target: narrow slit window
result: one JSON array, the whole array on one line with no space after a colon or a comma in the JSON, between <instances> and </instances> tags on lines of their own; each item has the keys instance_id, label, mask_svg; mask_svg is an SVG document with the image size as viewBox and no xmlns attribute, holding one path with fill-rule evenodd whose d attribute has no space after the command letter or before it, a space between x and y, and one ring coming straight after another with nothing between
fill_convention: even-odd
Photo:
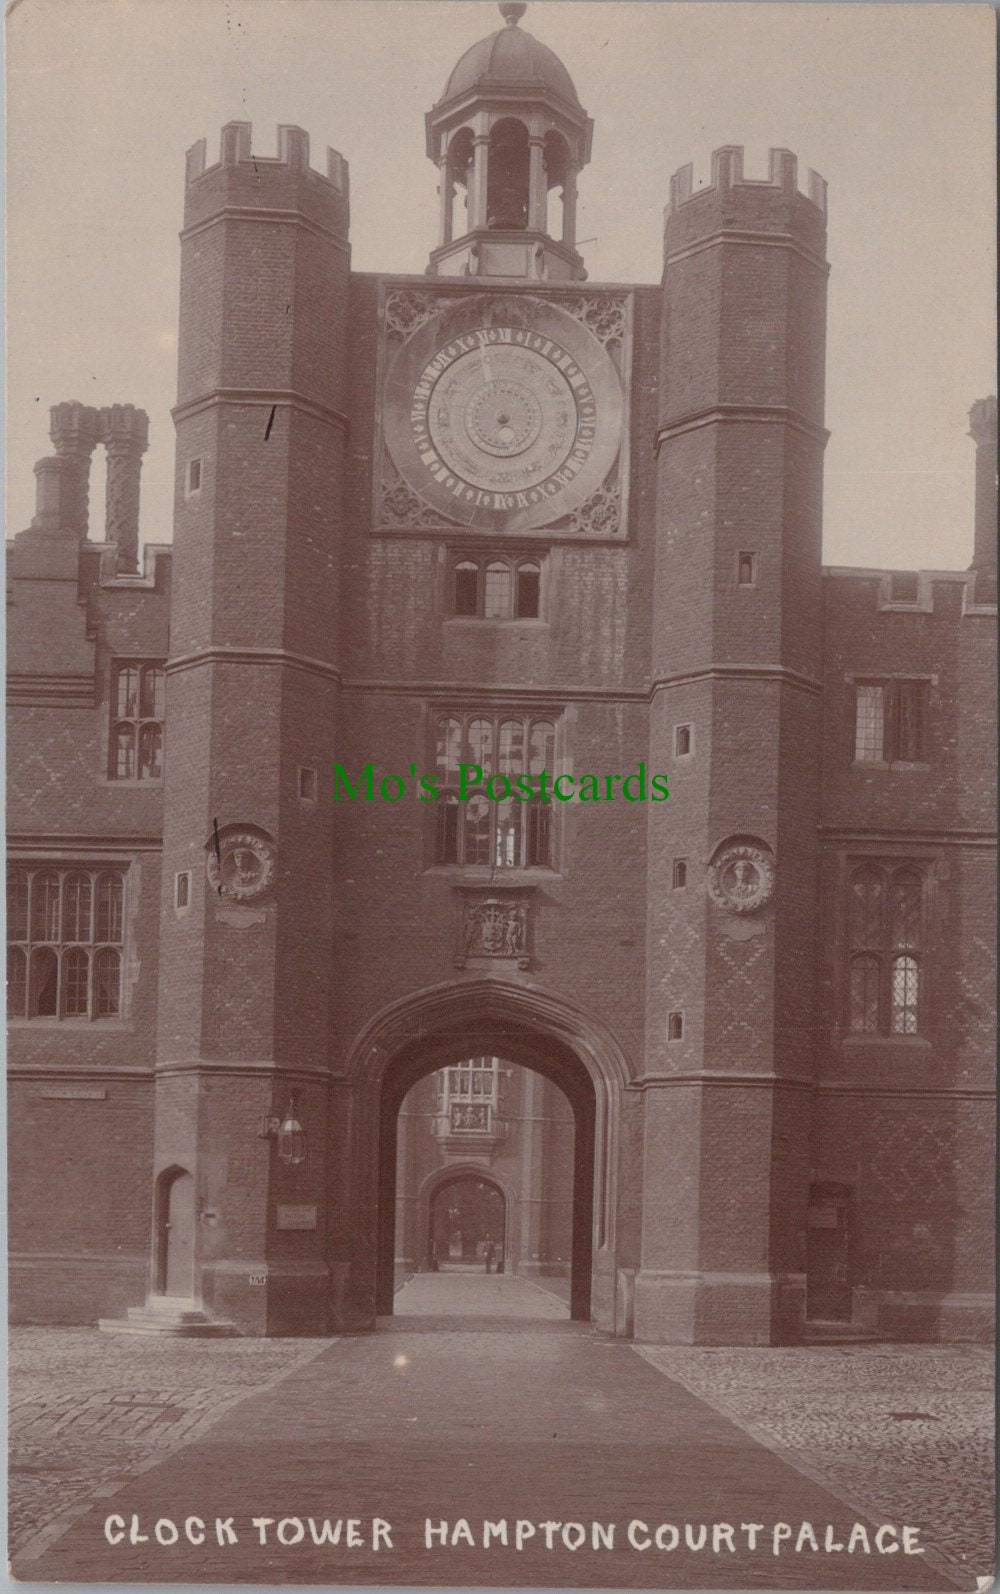
<instances>
[{"instance_id":1,"label":"narrow slit window","mask_svg":"<svg viewBox=\"0 0 1000 1594\"><path fill-rule=\"evenodd\" d=\"M683 1037L683 1032L684 1020L683 1013L679 1011L671 1012L668 1018L668 1040L673 1041L680 1041Z\"/></svg>"},{"instance_id":2,"label":"narrow slit window","mask_svg":"<svg viewBox=\"0 0 1000 1594\"><path fill-rule=\"evenodd\" d=\"M202 462L200 457L190 460L188 467L188 480L187 485L189 494L198 492L201 488L202 478Z\"/></svg>"},{"instance_id":3,"label":"narrow slit window","mask_svg":"<svg viewBox=\"0 0 1000 1594\"><path fill-rule=\"evenodd\" d=\"M688 724L675 726L675 755L679 757L690 755L692 748L692 727Z\"/></svg>"},{"instance_id":4,"label":"narrow slit window","mask_svg":"<svg viewBox=\"0 0 1000 1594\"><path fill-rule=\"evenodd\" d=\"M687 881L687 867L686 860L682 859L675 859L673 863L672 880L673 889L678 889L686 887Z\"/></svg>"},{"instance_id":5,"label":"narrow slit window","mask_svg":"<svg viewBox=\"0 0 1000 1594\"><path fill-rule=\"evenodd\" d=\"M737 581L740 586L752 586L756 584L757 564L757 557L755 553L747 551L743 551L738 554L737 569Z\"/></svg>"}]
</instances>

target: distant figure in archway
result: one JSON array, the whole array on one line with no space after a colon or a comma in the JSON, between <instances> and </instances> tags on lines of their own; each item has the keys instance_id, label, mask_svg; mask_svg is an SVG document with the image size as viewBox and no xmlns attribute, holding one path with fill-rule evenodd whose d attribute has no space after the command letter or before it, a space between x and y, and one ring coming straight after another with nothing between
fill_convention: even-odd
<instances>
[{"instance_id":1,"label":"distant figure in archway","mask_svg":"<svg viewBox=\"0 0 1000 1594\"><path fill-rule=\"evenodd\" d=\"M496 1246L492 1236L488 1236L486 1242L484 1251L485 1265L485 1270L488 1275L493 1271L493 1264L496 1257Z\"/></svg>"}]
</instances>

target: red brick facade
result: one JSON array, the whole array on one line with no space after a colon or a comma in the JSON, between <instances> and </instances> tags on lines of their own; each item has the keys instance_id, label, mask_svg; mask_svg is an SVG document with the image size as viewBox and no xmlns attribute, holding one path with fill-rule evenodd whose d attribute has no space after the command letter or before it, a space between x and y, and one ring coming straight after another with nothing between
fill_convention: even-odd
<instances>
[{"instance_id":1,"label":"red brick facade","mask_svg":"<svg viewBox=\"0 0 1000 1594\"><path fill-rule=\"evenodd\" d=\"M350 273L346 163L331 152L326 176L310 169L306 134L282 128L278 159L253 157L246 123L224 128L220 163L189 155L182 261L174 549L146 548L142 575L130 568L139 449L132 430L113 541L85 541L84 406L59 406L56 459L40 466L40 514L13 545L10 607L10 852L23 867L125 868L124 958L119 1012L90 1020L24 1010L11 1032L11 1298L22 1319L87 1323L162 1294L172 1185L180 1172L194 1176L189 1296L245 1334L311 1333L370 1326L387 1284L379 1249L391 1200L395 1107L413 1082L464 1057L489 1054L536 1069L564 1091L576 1116L575 1252L576 1310L616 1333L683 1344L798 1341L818 1319L903 1339L987 1334L991 1299L993 663L996 563L988 526L996 406L974 411L981 487L975 570L900 577L821 567L825 275L825 185L799 192L794 156L776 150L768 182L744 182L740 149L717 151L710 185L692 193L689 168L674 179L666 226L664 286ZM628 429L616 464L617 525L563 521L511 533L437 523L426 506L394 526L379 512L387 372L400 342L386 307L394 293L427 317L479 300L508 321L544 302L581 323L612 311ZM435 804L335 799L335 762L355 778L434 769L435 722L471 711L551 720L560 771L667 775L669 802L554 803L549 864L499 868L434 860ZM119 660L167 662L163 776L113 777L113 669ZM479 548L540 560L539 616L491 620L452 614L451 564ZM526 940L504 956L465 956L465 913L495 896L500 917L523 907ZM919 892L919 930L856 932L857 893L877 875L880 904ZM253 853L265 887L235 893L212 883L216 832ZM305 1162L284 1162L258 1127L294 1109L309 1138ZM879 756L854 757L859 686L881 692Z\"/></svg>"}]
</instances>

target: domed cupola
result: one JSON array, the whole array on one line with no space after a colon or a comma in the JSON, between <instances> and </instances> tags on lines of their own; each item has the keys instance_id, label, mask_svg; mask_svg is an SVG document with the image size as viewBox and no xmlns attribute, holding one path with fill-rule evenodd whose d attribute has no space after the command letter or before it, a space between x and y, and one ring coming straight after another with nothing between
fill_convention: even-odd
<instances>
[{"instance_id":1,"label":"domed cupola","mask_svg":"<svg viewBox=\"0 0 1000 1594\"><path fill-rule=\"evenodd\" d=\"M505 26L466 51L450 74L442 96L426 118L428 155L439 166L441 207L440 240L428 265L430 274L530 279L581 280L587 275L575 247L577 174L590 157L593 124L582 107L568 71L552 50L519 27L526 4L501 3Z\"/></svg>"}]
</instances>

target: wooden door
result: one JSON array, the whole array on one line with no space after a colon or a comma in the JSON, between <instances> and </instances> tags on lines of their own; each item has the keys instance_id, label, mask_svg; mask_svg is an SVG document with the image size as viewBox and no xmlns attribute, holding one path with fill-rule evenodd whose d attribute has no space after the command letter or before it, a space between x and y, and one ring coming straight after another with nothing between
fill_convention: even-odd
<instances>
[{"instance_id":1,"label":"wooden door","mask_svg":"<svg viewBox=\"0 0 1000 1594\"><path fill-rule=\"evenodd\" d=\"M808 1211L807 1246L807 1290L806 1313L808 1319L832 1321L850 1321L852 1314L852 1299L849 1233L849 1195L843 1188L820 1185L813 1188Z\"/></svg>"},{"instance_id":2,"label":"wooden door","mask_svg":"<svg viewBox=\"0 0 1000 1594\"><path fill-rule=\"evenodd\" d=\"M194 1294L194 1241L195 1235L194 1180L188 1172L178 1172L173 1178L168 1188L164 1217L164 1294L188 1298Z\"/></svg>"}]
</instances>

